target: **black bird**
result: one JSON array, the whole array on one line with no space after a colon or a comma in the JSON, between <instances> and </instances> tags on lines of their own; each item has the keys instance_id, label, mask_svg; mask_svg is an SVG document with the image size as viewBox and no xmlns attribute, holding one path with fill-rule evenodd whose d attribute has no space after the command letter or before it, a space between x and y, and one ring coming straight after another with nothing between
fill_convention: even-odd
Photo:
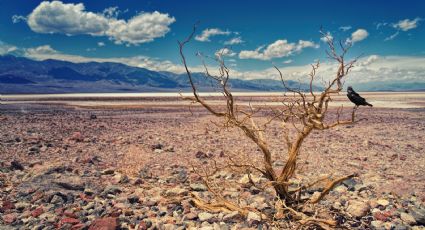
<instances>
[{"instance_id":1,"label":"black bird","mask_svg":"<svg viewBox=\"0 0 425 230\"><path fill-rule=\"evenodd\" d=\"M351 86L350 85L347 89L347 95L348 99L352 102L357 106L363 105L364 106L369 106L373 107L373 105L367 102L366 101L366 100L357 93L355 92Z\"/></svg>"}]
</instances>

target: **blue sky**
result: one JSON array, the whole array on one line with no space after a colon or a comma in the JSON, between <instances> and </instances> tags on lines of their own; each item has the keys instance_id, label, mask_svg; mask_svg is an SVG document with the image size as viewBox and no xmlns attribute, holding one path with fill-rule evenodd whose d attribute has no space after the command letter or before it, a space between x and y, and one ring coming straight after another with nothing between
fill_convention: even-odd
<instances>
[{"instance_id":1,"label":"blue sky","mask_svg":"<svg viewBox=\"0 0 425 230\"><path fill-rule=\"evenodd\" d=\"M425 1L261 1L178 1L136 1L126 0L114 1L110 0L94 1L56 1L0 0L0 54L14 54L40 60L50 58L67 60L76 62L87 61L115 61L156 70L182 72L176 41L184 38L189 33L194 22L200 21L196 40L192 41L187 48L187 54L195 71L201 70L198 61L194 55L197 51L211 55L225 47L226 60L236 77L255 78L262 76L276 77L271 68L273 64L281 67L289 78L300 78L307 70L306 65L318 59L327 62L324 50L327 46L321 41L319 31L321 26L334 38L354 42L350 54L354 56L363 54L358 70L358 75L368 75L365 79L369 81L396 81L400 80L417 81L424 81L425 72L420 66L425 64L425 12ZM331 69L331 62L325 68Z\"/></svg>"}]
</instances>

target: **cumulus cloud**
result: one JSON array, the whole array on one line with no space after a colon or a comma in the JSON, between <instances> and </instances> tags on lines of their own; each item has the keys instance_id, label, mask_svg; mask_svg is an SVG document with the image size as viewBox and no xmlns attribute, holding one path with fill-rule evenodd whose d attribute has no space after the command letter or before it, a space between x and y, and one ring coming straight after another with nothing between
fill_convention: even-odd
<instances>
[{"instance_id":1,"label":"cumulus cloud","mask_svg":"<svg viewBox=\"0 0 425 230\"><path fill-rule=\"evenodd\" d=\"M229 31L224 31L218 28L210 28L203 30L201 34L196 36L195 35L195 40L202 42L208 42L210 41L210 37L220 35L229 35L232 33Z\"/></svg>"},{"instance_id":2,"label":"cumulus cloud","mask_svg":"<svg viewBox=\"0 0 425 230\"><path fill-rule=\"evenodd\" d=\"M352 43L353 44L357 42L361 41L367 38L369 34L365 29L357 29L356 31L351 34L351 38L348 38L346 42L348 43Z\"/></svg>"},{"instance_id":3,"label":"cumulus cloud","mask_svg":"<svg viewBox=\"0 0 425 230\"><path fill-rule=\"evenodd\" d=\"M223 48L218 50L217 50L215 54L215 56L227 56L232 57L236 55L237 54L230 49L228 48Z\"/></svg>"},{"instance_id":4,"label":"cumulus cloud","mask_svg":"<svg viewBox=\"0 0 425 230\"><path fill-rule=\"evenodd\" d=\"M83 3L73 4L71 3L67 4L60 1L51 1L53 2L44 1L37 6L30 14L27 21L28 25L34 32L41 33L56 33L70 35L86 34L94 36L107 36L118 44L128 44L135 45L152 41L156 38L162 37L170 31L169 25L175 22L175 18L159 12L143 12L128 20L117 19L117 7L108 8L102 13L87 12Z\"/></svg>"},{"instance_id":5,"label":"cumulus cloud","mask_svg":"<svg viewBox=\"0 0 425 230\"><path fill-rule=\"evenodd\" d=\"M7 44L1 41L0 42L0 55L3 55L11 53L18 50L19 49L15 46Z\"/></svg>"},{"instance_id":6,"label":"cumulus cloud","mask_svg":"<svg viewBox=\"0 0 425 230\"><path fill-rule=\"evenodd\" d=\"M224 42L225 45L231 45L240 44L244 42L241 37L236 37L234 38L233 38L229 40Z\"/></svg>"},{"instance_id":7,"label":"cumulus cloud","mask_svg":"<svg viewBox=\"0 0 425 230\"><path fill-rule=\"evenodd\" d=\"M103 42L99 42L96 44L100 47L106 46L105 45L105 43Z\"/></svg>"},{"instance_id":8,"label":"cumulus cloud","mask_svg":"<svg viewBox=\"0 0 425 230\"><path fill-rule=\"evenodd\" d=\"M357 63L350 73L345 83L346 85L351 84L366 84L369 82L416 82L425 80L425 57L409 56L385 56L371 55L359 59ZM176 73L185 73L184 67L180 64L176 64L170 61L144 56L101 58L86 57L77 55L65 54L54 49L48 45L26 49L24 56L38 60L53 59L69 61L77 63L94 61L97 62L111 62L122 63L131 66L145 68L156 71L168 71ZM255 71L238 71L232 68L230 72L232 78L249 79L279 79L278 73L273 67ZM284 66L280 68L286 80L293 80L303 82L309 81L308 73L312 70L310 65L301 65L299 66ZM333 77L338 68L337 64L333 62L322 62L317 72L317 76L324 79L325 81ZM204 72L204 68L201 64L197 66L190 66L191 71L196 72ZM208 66L213 74L216 68ZM320 86L320 81L314 83ZM230 64L234 63L232 60Z\"/></svg>"},{"instance_id":9,"label":"cumulus cloud","mask_svg":"<svg viewBox=\"0 0 425 230\"><path fill-rule=\"evenodd\" d=\"M278 58L285 57L301 52L305 48L319 48L319 46L313 42L309 41L299 40L298 43L290 43L286 40L278 40L273 43L268 45L267 47L261 46L254 50L242 50L239 54L239 59L250 59L269 60L273 58Z\"/></svg>"},{"instance_id":10,"label":"cumulus cloud","mask_svg":"<svg viewBox=\"0 0 425 230\"><path fill-rule=\"evenodd\" d=\"M405 31L407 31L416 28L419 24L420 18L416 18L412 20L407 19L401 20L399 22L392 24L393 27L400 30Z\"/></svg>"}]
</instances>

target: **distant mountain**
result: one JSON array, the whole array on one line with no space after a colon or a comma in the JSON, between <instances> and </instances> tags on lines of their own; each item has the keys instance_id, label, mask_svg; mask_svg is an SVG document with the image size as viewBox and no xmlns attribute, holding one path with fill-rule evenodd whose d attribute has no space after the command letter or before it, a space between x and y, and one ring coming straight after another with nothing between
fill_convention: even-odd
<instances>
[{"instance_id":1,"label":"distant mountain","mask_svg":"<svg viewBox=\"0 0 425 230\"><path fill-rule=\"evenodd\" d=\"M369 82L366 84L353 84L353 86L356 90L361 91L425 91L425 82Z\"/></svg>"},{"instance_id":2,"label":"distant mountain","mask_svg":"<svg viewBox=\"0 0 425 230\"><path fill-rule=\"evenodd\" d=\"M152 71L142 68L133 67L118 63L100 63L96 62L80 63L74 63L65 61L51 60L38 61L10 55L0 56L0 94L45 93L82 93L91 92L95 93L116 92L160 92L171 91L190 90L189 80L185 74L178 74L167 72L158 72ZM230 79L229 83L233 91L282 91L283 87L280 81L266 79L262 80L252 80ZM214 84L201 73L193 73L194 80L201 90L208 91L215 91ZM293 81L288 81L288 85L292 87L300 87L305 90L308 89L308 84L300 84Z\"/></svg>"}]
</instances>

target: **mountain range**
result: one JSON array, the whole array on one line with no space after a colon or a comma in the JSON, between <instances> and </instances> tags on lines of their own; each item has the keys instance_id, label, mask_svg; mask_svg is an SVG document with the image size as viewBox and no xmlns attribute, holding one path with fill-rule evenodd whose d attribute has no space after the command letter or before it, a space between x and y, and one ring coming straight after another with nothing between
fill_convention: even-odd
<instances>
[{"instance_id":1,"label":"mountain range","mask_svg":"<svg viewBox=\"0 0 425 230\"><path fill-rule=\"evenodd\" d=\"M0 56L0 93L5 94L59 93L92 93L123 92L174 92L191 90L188 79L187 74L177 74L169 72L159 72L153 71L143 68L133 67L118 63L104 62L100 63L98 62L76 63L51 59L40 61L30 59L11 55ZM279 81L267 79L247 80L235 79L230 79L229 82L233 91L279 91L283 90L282 83ZM214 91L216 87L210 80L206 78L204 73L193 73L194 80L199 89L205 91ZM308 84L300 84L294 81L288 81L288 85L292 87L299 87L304 90L308 89Z\"/></svg>"},{"instance_id":2,"label":"mountain range","mask_svg":"<svg viewBox=\"0 0 425 230\"><path fill-rule=\"evenodd\" d=\"M161 71L159 72L137 67L128 66L120 63L104 62L100 63L98 62L76 63L51 59L40 61L30 59L11 55L4 55L0 57L0 94L12 94L77 93L102 93L137 92L167 92L190 91L190 87L187 75ZM267 79L245 80L233 78L228 81L232 91L284 91L281 81ZM370 82L370 83L358 85L353 85L356 90L363 91L425 91L425 82L406 83L404 82ZM204 73L193 73L193 79L200 90L208 92L214 92L217 88L210 79L206 78ZM299 88L305 91L309 89L309 85L292 81L286 81L287 85L292 88ZM320 90L322 88L314 86L315 91Z\"/></svg>"}]
</instances>

